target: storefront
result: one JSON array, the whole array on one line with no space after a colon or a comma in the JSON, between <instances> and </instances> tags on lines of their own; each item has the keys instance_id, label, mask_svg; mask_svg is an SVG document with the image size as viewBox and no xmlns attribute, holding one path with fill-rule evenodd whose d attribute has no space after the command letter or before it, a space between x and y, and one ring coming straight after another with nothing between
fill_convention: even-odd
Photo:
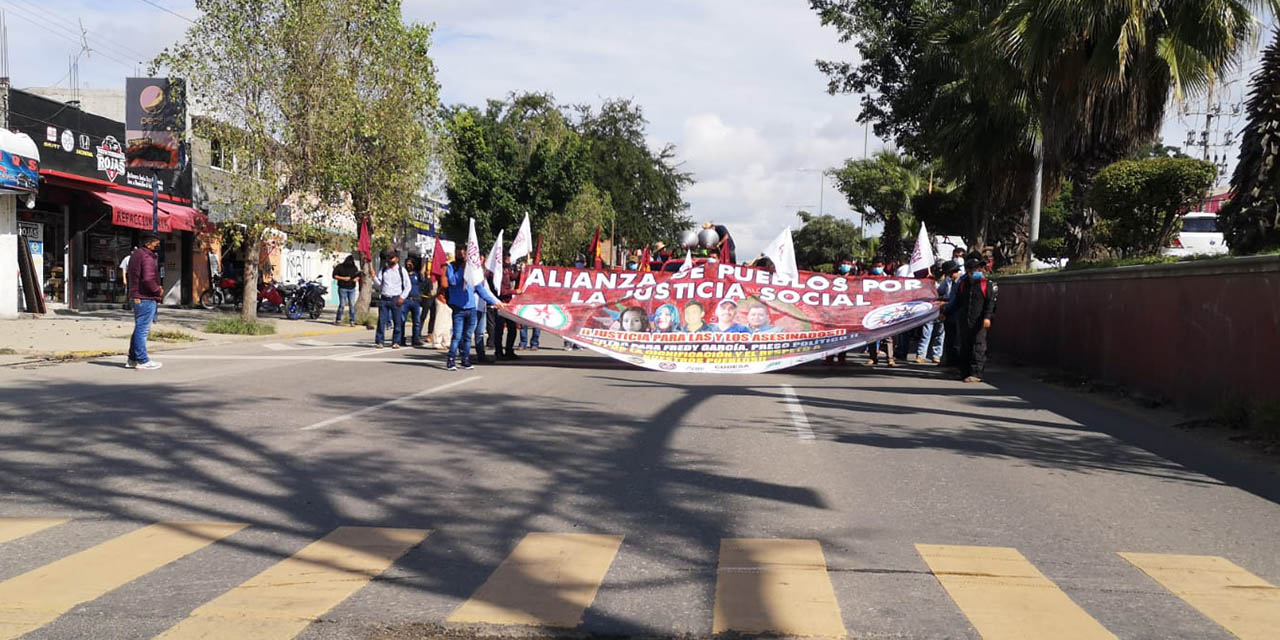
<instances>
[{"instance_id":1,"label":"storefront","mask_svg":"<svg viewBox=\"0 0 1280 640\"><path fill-rule=\"evenodd\" d=\"M204 214L191 207L191 170L160 171L153 175L136 173L125 168L122 144L125 123L83 112L76 107L17 90L10 90L10 128L31 135L41 150L40 187L33 208L19 212L19 223L43 237L43 282L56 284L45 288L46 298L81 310L123 304L126 293L121 263L140 242L141 236L155 229L162 240L164 305L190 305L196 297L196 264L208 264L204 254L197 257L200 235L213 230ZM152 205L153 180L158 182L158 202Z\"/></svg>"}]
</instances>

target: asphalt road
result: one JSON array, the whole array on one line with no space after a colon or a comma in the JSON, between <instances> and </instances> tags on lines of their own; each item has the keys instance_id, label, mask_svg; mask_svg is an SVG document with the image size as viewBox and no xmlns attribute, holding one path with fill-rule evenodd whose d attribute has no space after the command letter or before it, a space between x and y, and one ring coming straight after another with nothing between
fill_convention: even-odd
<instances>
[{"instance_id":1,"label":"asphalt road","mask_svg":"<svg viewBox=\"0 0 1280 640\"><path fill-rule=\"evenodd\" d=\"M0 638L151 638L403 638L451 635L585 634L700 637L723 631L881 638L1279 638L1280 631L1280 477L1213 446L1086 397L996 370L983 385L961 385L928 366L885 369L808 367L757 377L652 373L579 352L544 349L517 362L447 373L439 351L372 350L359 334L203 348L161 354L160 372L125 371L119 359L0 371Z\"/></svg>"}]
</instances>

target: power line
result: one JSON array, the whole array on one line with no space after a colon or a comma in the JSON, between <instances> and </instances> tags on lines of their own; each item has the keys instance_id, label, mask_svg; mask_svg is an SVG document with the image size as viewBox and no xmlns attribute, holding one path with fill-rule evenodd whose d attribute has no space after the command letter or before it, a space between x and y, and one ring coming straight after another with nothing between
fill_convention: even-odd
<instances>
[{"instance_id":1,"label":"power line","mask_svg":"<svg viewBox=\"0 0 1280 640\"><path fill-rule=\"evenodd\" d=\"M10 6L12 14L27 21L51 34L75 44L82 51L86 50L98 53L107 59L128 68L132 69L136 63L128 61L107 51L98 50L88 46L87 40L83 38L81 34L69 34L64 26L63 31L59 31L29 14L17 11L18 7Z\"/></svg>"},{"instance_id":2,"label":"power line","mask_svg":"<svg viewBox=\"0 0 1280 640\"><path fill-rule=\"evenodd\" d=\"M142 2L150 6L154 7L188 22L194 24L195 21L166 7L163 6L151 0L139 0Z\"/></svg>"},{"instance_id":3,"label":"power line","mask_svg":"<svg viewBox=\"0 0 1280 640\"><path fill-rule=\"evenodd\" d=\"M12 6L15 1L25 6L20 8L35 13L52 21L59 22L63 26L75 32L79 36L81 27L78 22L68 17L60 15L33 3L28 0L4 0ZM146 54L115 42L112 38L89 31L83 32L92 37L100 47L109 48L127 58L136 58L140 60L148 58Z\"/></svg>"},{"instance_id":4,"label":"power line","mask_svg":"<svg viewBox=\"0 0 1280 640\"><path fill-rule=\"evenodd\" d=\"M6 0L10 10L21 17L42 27L51 32L56 28L61 30L75 40L77 44L87 45L91 52L95 52L123 63L128 62L133 65L139 63L146 57L111 45L109 42L96 36L90 38L90 34L77 24L66 21L46 13L13 4L12 0ZM137 60L130 61L136 54Z\"/></svg>"}]
</instances>

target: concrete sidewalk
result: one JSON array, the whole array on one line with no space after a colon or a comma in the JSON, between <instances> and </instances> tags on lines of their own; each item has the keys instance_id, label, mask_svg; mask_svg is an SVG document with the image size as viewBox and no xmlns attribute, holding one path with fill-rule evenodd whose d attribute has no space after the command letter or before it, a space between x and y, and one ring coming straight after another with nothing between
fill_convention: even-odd
<instances>
[{"instance_id":1,"label":"concrete sidewalk","mask_svg":"<svg viewBox=\"0 0 1280 640\"><path fill-rule=\"evenodd\" d=\"M120 309L78 313L62 312L13 320L0 321L0 366L50 359L69 359L126 353L133 328L133 312ZM259 320L274 324L277 333L260 336L247 336L205 333L202 329L209 320L221 317L237 317L239 314L198 309L165 308L161 307L148 349L155 351L259 340L366 331L364 327L335 326L332 322L332 310L328 310L317 320L289 320L278 314L260 314ZM180 332L195 339L176 341L156 339L156 334L165 332Z\"/></svg>"}]
</instances>

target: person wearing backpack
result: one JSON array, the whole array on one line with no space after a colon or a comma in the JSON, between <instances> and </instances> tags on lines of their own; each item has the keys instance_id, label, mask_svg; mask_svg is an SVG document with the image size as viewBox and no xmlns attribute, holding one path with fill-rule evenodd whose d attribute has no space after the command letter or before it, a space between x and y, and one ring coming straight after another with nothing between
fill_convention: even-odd
<instances>
[{"instance_id":1,"label":"person wearing backpack","mask_svg":"<svg viewBox=\"0 0 1280 640\"><path fill-rule=\"evenodd\" d=\"M375 336L375 346L380 349L384 347L384 329L387 324L391 324L393 328L391 344L392 349L399 349L404 336L405 312L405 303L409 297L412 287L408 272L399 262L399 254L394 251L388 251L383 256L383 263L381 271L373 277L374 291L379 294L379 311L378 324Z\"/></svg>"},{"instance_id":2,"label":"person wearing backpack","mask_svg":"<svg viewBox=\"0 0 1280 640\"><path fill-rule=\"evenodd\" d=\"M987 263L979 253L972 253L965 261L965 275L960 278L952 300L943 309L943 317L955 324L959 371L964 383L981 383L986 363L987 335L991 326L998 295L998 285L987 276Z\"/></svg>"}]
</instances>

